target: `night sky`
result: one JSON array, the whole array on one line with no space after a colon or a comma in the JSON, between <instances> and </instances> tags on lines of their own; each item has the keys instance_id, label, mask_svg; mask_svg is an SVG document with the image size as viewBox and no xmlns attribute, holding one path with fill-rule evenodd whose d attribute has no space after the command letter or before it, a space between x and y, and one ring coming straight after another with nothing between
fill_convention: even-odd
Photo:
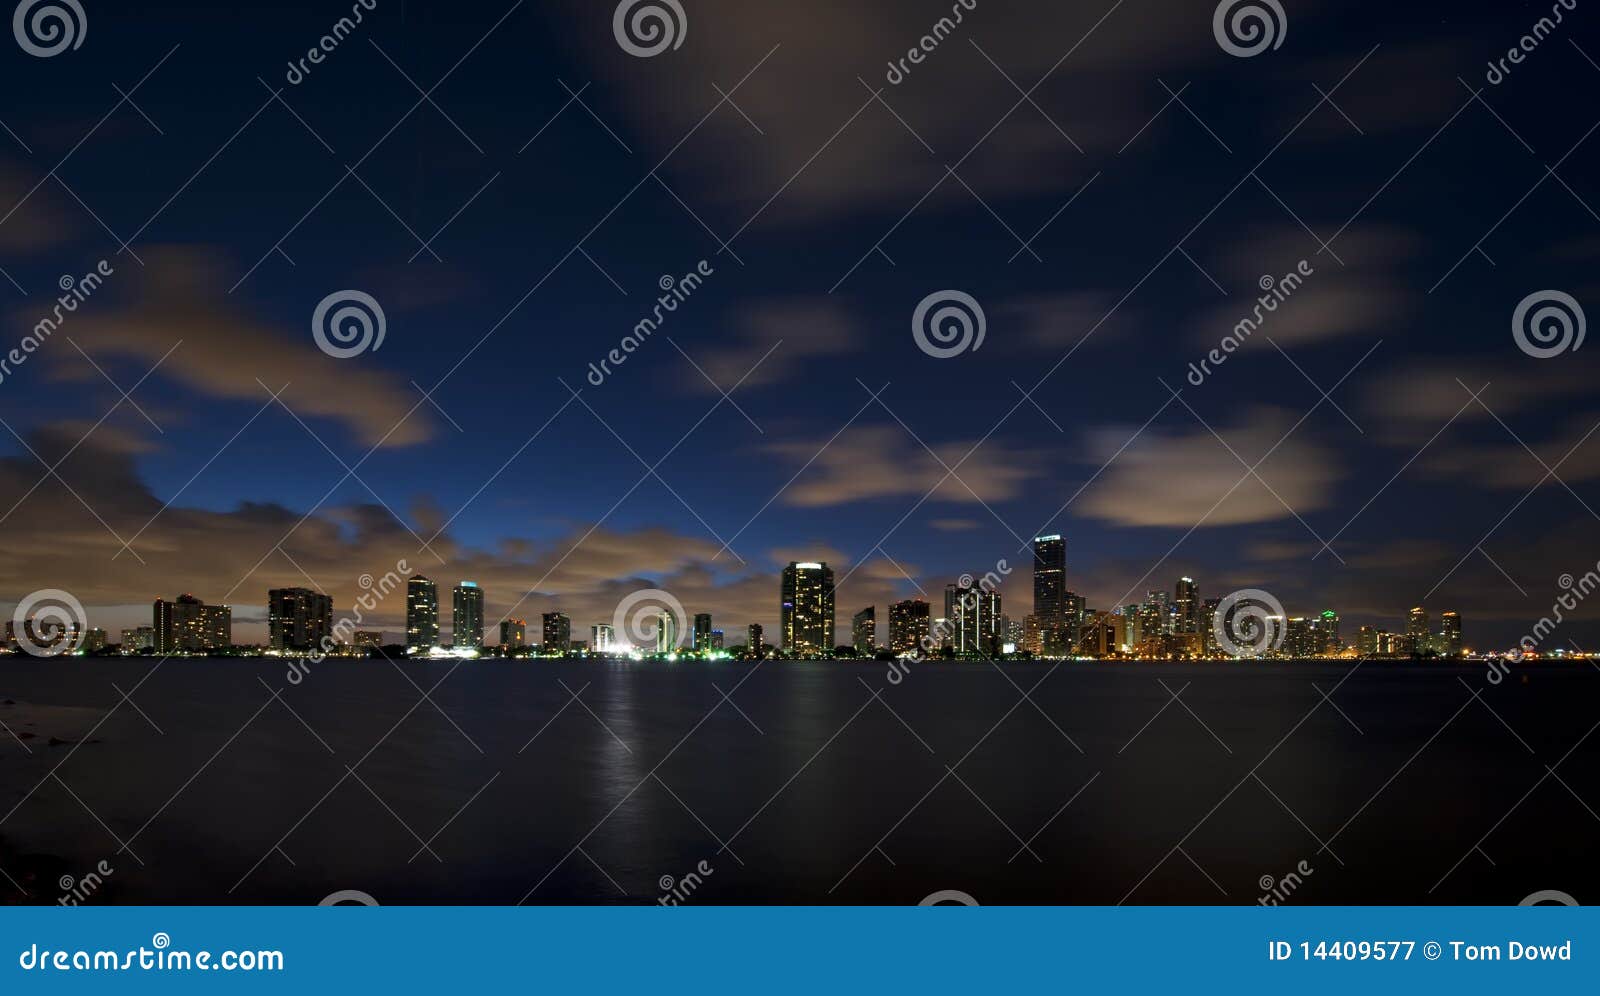
<instances>
[{"instance_id":1,"label":"night sky","mask_svg":"<svg viewBox=\"0 0 1600 996\"><path fill-rule=\"evenodd\" d=\"M1021 4L982 0L896 85L885 74L952 6L949 2L684 2L677 47L639 58L618 44L611 3L426 3L383 0L296 85L285 74L352 5L116 4L85 0L82 45L45 58L0 43L0 303L6 352L52 311L59 280L107 265L106 283L0 383L0 601L48 587L72 591L107 630L149 622L149 600L185 592L234 605L236 640L260 641L268 587L316 584L348 607L362 574L383 575L401 559L445 585L470 577L487 589L486 623L564 609L579 640L636 588L662 587L741 641L746 622L777 626L779 568L792 559L827 559L841 579L838 615L922 593L1008 560L1004 610L1018 620L1032 608L1026 540L1043 532L1067 537L1068 585L1103 610L1192 574L1206 599L1248 586L1272 591L1292 615L1334 607L1347 622L1399 628L1410 605L1462 612L1468 646L1513 643L1600 554L1598 345L1536 359L1512 335L1519 302L1555 290L1599 314L1600 27L1580 3L1494 85L1485 74L1556 3L1284 3L1277 47L1239 58L1218 44L1211 4L1156 0ZM387 320L381 348L338 360L317 349L311 318L325 296L353 288L377 299ZM930 293L971 294L986 316L982 347L939 359L917 347L912 316ZM1198 387L1188 373L1254 307L1263 274L1282 277L1303 264L1304 284ZM655 306L661 280L698 270L705 281L598 387L587 375ZM1560 646L1600 639L1590 607L1554 638ZM382 616L393 639L404 607L397 598Z\"/></svg>"}]
</instances>

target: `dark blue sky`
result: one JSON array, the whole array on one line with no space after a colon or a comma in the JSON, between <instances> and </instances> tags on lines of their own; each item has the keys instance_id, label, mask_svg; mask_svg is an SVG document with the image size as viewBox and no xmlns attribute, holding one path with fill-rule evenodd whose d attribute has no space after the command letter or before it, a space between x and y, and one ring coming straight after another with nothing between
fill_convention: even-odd
<instances>
[{"instance_id":1,"label":"dark blue sky","mask_svg":"<svg viewBox=\"0 0 1600 996\"><path fill-rule=\"evenodd\" d=\"M19 502L45 469L10 433L2 434L11 598L48 585L75 591L117 626L139 614L109 608L187 589L258 614L267 586L313 579L348 604L357 574L384 571L399 556L445 581L478 576L492 617L568 608L580 632L647 580L729 627L776 620L778 565L821 556L848 572L840 614L1009 561L1023 572L1002 594L1016 617L1031 603L1018 539L1055 531L1068 537L1070 584L1099 608L1192 573L1208 598L1245 586L1275 591L1292 614L1327 607L1393 627L1410 604L1462 611L1475 638L1510 642L1548 609L1559 578L1600 560L1600 443L1590 437L1538 485L1597 422L1592 347L1541 360L1519 351L1510 331L1518 302L1548 288L1600 302L1596 173L1600 34L1580 6L1496 86L1484 74L1552 5L1287 3L1281 46L1243 59L1218 45L1209 3L978 4L898 86L884 73L951 5L686 3L683 45L646 59L626 54L613 34L612 4L379 3L298 86L284 72L351 6L292 2L260 9L87 3L84 45L46 59L0 44L0 212L0 267L13 342L49 312L56 280L108 260L116 273L0 390L3 418L52 464L120 399L77 346L126 389L179 340L183 342L133 396L161 431L126 403L85 438L54 479ZM339 361L314 350L310 320L319 300L348 287L374 295L388 319L382 349ZM983 348L942 360L918 350L910 321L920 300L947 288L973 295L987 317ZM1304 259L1313 274L1244 347L1198 387L1184 376L1251 308L1261 274L1285 275ZM703 259L712 275L621 369L597 388L583 378L651 309L661 275L690 273ZM422 396L412 383L437 390L340 485L340 479ZM448 519L437 559L414 551Z\"/></svg>"}]
</instances>

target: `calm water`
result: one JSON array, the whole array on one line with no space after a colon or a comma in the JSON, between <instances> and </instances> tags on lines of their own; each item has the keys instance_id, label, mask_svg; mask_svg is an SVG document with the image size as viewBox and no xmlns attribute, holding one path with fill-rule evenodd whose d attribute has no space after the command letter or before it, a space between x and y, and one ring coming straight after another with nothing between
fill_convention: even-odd
<instances>
[{"instance_id":1,"label":"calm water","mask_svg":"<svg viewBox=\"0 0 1600 996\"><path fill-rule=\"evenodd\" d=\"M80 878L103 859L115 870L93 902L312 903L339 889L360 889L388 903L650 902L706 861L695 902L907 904L948 888L994 903L1251 903L1304 861L1310 869L1291 902L1509 904L1545 888L1600 902L1600 873L1593 859L1600 805L1600 672L1586 664L1524 669L1495 687L1477 666L1366 664L1347 678L1348 666L1262 665L922 664L891 686L883 664L811 663L722 664L325 662L294 687L280 661L49 661L0 663L0 716L27 744L0 732L0 867L39 901L56 902L62 874ZM116 685L145 713L123 703L83 744L48 745L50 736L79 741L120 698ZM0 878L6 902L30 902Z\"/></svg>"}]
</instances>

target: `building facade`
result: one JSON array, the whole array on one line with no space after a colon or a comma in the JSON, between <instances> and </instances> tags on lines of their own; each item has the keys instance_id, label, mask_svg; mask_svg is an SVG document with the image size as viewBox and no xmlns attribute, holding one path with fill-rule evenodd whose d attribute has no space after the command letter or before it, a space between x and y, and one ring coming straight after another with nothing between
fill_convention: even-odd
<instances>
[{"instance_id":1,"label":"building facade","mask_svg":"<svg viewBox=\"0 0 1600 996\"><path fill-rule=\"evenodd\" d=\"M463 580L453 589L452 608L452 645L457 649L469 648L481 650L484 645L484 598L482 590L475 581Z\"/></svg>"},{"instance_id":2,"label":"building facade","mask_svg":"<svg viewBox=\"0 0 1600 996\"><path fill-rule=\"evenodd\" d=\"M876 641L875 606L867 606L852 617L852 647L859 656L872 656L877 652Z\"/></svg>"},{"instance_id":3,"label":"building facade","mask_svg":"<svg viewBox=\"0 0 1600 996\"><path fill-rule=\"evenodd\" d=\"M307 652L320 648L324 638L331 639L333 622L332 597L310 589L297 587L270 590L268 594L268 627L269 647L280 652Z\"/></svg>"},{"instance_id":4,"label":"building facade","mask_svg":"<svg viewBox=\"0 0 1600 996\"><path fill-rule=\"evenodd\" d=\"M571 646L571 625L569 617L564 613L558 611L542 614L542 625L543 652L547 654L564 654Z\"/></svg>"},{"instance_id":5,"label":"building facade","mask_svg":"<svg viewBox=\"0 0 1600 996\"><path fill-rule=\"evenodd\" d=\"M930 615L928 602L918 599L908 599L892 604L889 609L889 647L897 655L917 653L921 650L923 642L930 634Z\"/></svg>"},{"instance_id":6,"label":"building facade","mask_svg":"<svg viewBox=\"0 0 1600 996\"><path fill-rule=\"evenodd\" d=\"M406 645L409 652L424 652L439 645L438 595L436 583L424 576L416 575L408 579L406 605Z\"/></svg>"},{"instance_id":7,"label":"building facade","mask_svg":"<svg viewBox=\"0 0 1600 996\"><path fill-rule=\"evenodd\" d=\"M780 620L782 648L786 653L803 656L829 656L835 645L834 573L825 562L792 562L783 570L781 591Z\"/></svg>"}]
</instances>

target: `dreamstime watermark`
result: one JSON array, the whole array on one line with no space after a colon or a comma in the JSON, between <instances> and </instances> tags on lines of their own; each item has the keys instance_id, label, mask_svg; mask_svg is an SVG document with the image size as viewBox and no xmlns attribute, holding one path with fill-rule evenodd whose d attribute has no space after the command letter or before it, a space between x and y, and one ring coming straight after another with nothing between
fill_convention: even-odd
<instances>
[{"instance_id":1,"label":"dreamstime watermark","mask_svg":"<svg viewBox=\"0 0 1600 996\"><path fill-rule=\"evenodd\" d=\"M614 34L619 45L625 52L636 57L647 58L660 54L670 48L675 50L681 47L687 35L687 16L678 0L621 0L615 11L613 19Z\"/></svg>"},{"instance_id":2,"label":"dreamstime watermark","mask_svg":"<svg viewBox=\"0 0 1600 996\"><path fill-rule=\"evenodd\" d=\"M1491 85L1498 85L1511 74L1512 67L1525 61L1526 55L1536 50L1564 19L1564 11L1573 11L1577 5L1576 0L1557 0L1551 6L1551 16L1540 17L1530 30L1520 38L1517 45L1507 50L1506 56L1488 63L1486 81Z\"/></svg>"},{"instance_id":3,"label":"dreamstime watermark","mask_svg":"<svg viewBox=\"0 0 1600 996\"><path fill-rule=\"evenodd\" d=\"M63 874L58 881L58 885L64 894L57 899L58 905L67 906L78 906L87 901L100 891L106 880L114 873L114 869L107 860L101 860L91 871L76 879L71 874Z\"/></svg>"},{"instance_id":4,"label":"dreamstime watermark","mask_svg":"<svg viewBox=\"0 0 1600 996\"><path fill-rule=\"evenodd\" d=\"M912 333L917 345L925 354L938 359L950 358L969 351L976 352L983 344L986 333L986 316L979 302L969 294L956 290L944 290L927 295L916 307L912 320Z\"/></svg>"},{"instance_id":5,"label":"dreamstime watermark","mask_svg":"<svg viewBox=\"0 0 1600 996\"><path fill-rule=\"evenodd\" d=\"M320 65L349 37L364 19L364 12L370 12L376 9L378 0L354 0L350 16L342 17L319 39L317 46L308 49L305 57L287 63L286 81L292 86L301 84L312 72L312 67Z\"/></svg>"},{"instance_id":6,"label":"dreamstime watermark","mask_svg":"<svg viewBox=\"0 0 1600 996\"><path fill-rule=\"evenodd\" d=\"M1215 10L1213 20L1214 34L1219 45L1228 54L1242 58L1253 57L1270 48L1276 51L1283 43L1287 33L1287 16L1279 0L1221 0Z\"/></svg>"},{"instance_id":7,"label":"dreamstime watermark","mask_svg":"<svg viewBox=\"0 0 1600 996\"><path fill-rule=\"evenodd\" d=\"M614 634L622 635L634 649L642 651L660 651L659 640L662 635L661 620L663 616L671 617L673 629L667 636L667 651L675 650L679 642L688 632L689 620L681 601L665 590L652 588L638 590L624 597L615 609L612 626Z\"/></svg>"},{"instance_id":8,"label":"dreamstime watermark","mask_svg":"<svg viewBox=\"0 0 1600 996\"><path fill-rule=\"evenodd\" d=\"M1553 602L1549 615L1541 617L1519 641L1517 647L1508 652L1507 660L1517 662L1536 651L1543 643L1566 619L1566 614L1572 612L1596 590L1600 588L1600 562L1577 579L1570 573L1561 575L1556 581L1562 592ZM1487 678L1493 684L1499 684L1510 670L1503 661L1490 661Z\"/></svg>"},{"instance_id":9,"label":"dreamstime watermark","mask_svg":"<svg viewBox=\"0 0 1600 996\"><path fill-rule=\"evenodd\" d=\"M91 270L80 278L67 274L60 277L57 284L63 293L58 297L49 317L41 319L16 347L0 358L0 384L12 374L57 331L65 324L68 315L72 314L104 284L104 280L116 271L103 259Z\"/></svg>"},{"instance_id":10,"label":"dreamstime watermark","mask_svg":"<svg viewBox=\"0 0 1600 996\"><path fill-rule=\"evenodd\" d=\"M1528 356L1538 359L1547 359L1569 351L1575 352L1582 346L1586 333L1586 317L1579 303L1569 293L1553 290L1543 290L1526 296L1516 307L1512 320L1512 334L1517 346Z\"/></svg>"},{"instance_id":11,"label":"dreamstime watermark","mask_svg":"<svg viewBox=\"0 0 1600 996\"><path fill-rule=\"evenodd\" d=\"M130 970L155 971L284 971L284 954L277 950L224 950L219 953L171 949L172 939L166 932L157 932L152 936L149 949L143 946L128 951L106 950L41 950L36 942L20 952L18 964L25 971L126 971Z\"/></svg>"},{"instance_id":12,"label":"dreamstime watermark","mask_svg":"<svg viewBox=\"0 0 1600 996\"><path fill-rule=\"evenodd\" d=\"M14 35L19 45L26 53L39 58L52 57L70 48L75 50L81 47L87 35L87 17L78 0L20 0L13 16Z\"/></svg>"},{"instance_id":13,"label":"dreamstime watermark","mask_svg":"<svg viewBox=\"0 0 1600 996\"><path fill-rule=\"evenodd\" d=\"M1258 285L1264 293L1259 296L1250 316L1240 320L1226 336L1197 365L1191 361L1186 378L1191 385L1198 387L1257 331L1263 326L1267 315L1274 312L1304 285L1305 279L1314 273L1315 269L1303 258L1294 269L1280 278L1276 278L1269 274L1259 278Z\"/></svg>"},{"instance_id":14,"label":"dreamstime watermark","mask_svg":"<svg viewBox=\"0 0 1600 996\"><path fill-rule=\"evenodd\" d=\"M704 284L705 279L716 272L703 258L691 271L680 278L668 274L659 278L658 285L663 292L659 297L650 317L642 318L629 334L597 364L591 362L586 378L591 385L598 387L660 328L666 321L666 316L673 312Z\"/></svg>"},{"instance_id":15,"label":"dreamstime watermark","mask_svg":"<svg viewBox=\"0 0 1600 996\"><path fill-rule=\"evenodd\" d=\"M1213 632L1220 648L1236 657L1255 657L1280 648L1286 635L1286 621L1282 605L1271 593L1258 589L1243 589L1229 594L1218 603L1213 622Z\"/></svg>"},{"instance_id":16,"label":"dreamstime watermark","mask_svg":"<svg viewBox=\"0 0 1600 996\"><path fill-rule=\"evenodd\" d=\"M82 644L87 628L86 612L80 601L69 592L59 589L43 589L31 593L19 602L13 615L13 636L24 653L40 657L52 657L73 652Z\"/></svg>"},{"instance_id":17,"label":"dreamstime watermark","mask_svg":"<svg viewBox=\"0 0 1600 996\"><path fill-rule=\"evenodd\" d=\"M994 569L979 578L965 573L958 578L957 585L960 592L961 611L972 614L974 619L981 620L985 612L981 605L982 598L993 593L1013 570L1004 558L998 560ZM957 621L945 618L932 621L928 633L918 639L920 655L925 658L932 657L943 649L946 640L954 637L958 633ZM892 685L899 685L910 672L910 665L906 660L898 658L889 662L885 679Z\"/></svg>"},{"instance_id":18,"label":"dreamstime watermark","mask_svg":"<svg viewBox=\"0 0 1600 996\"><path fill-rule=\"evenodd\" d=\"M328 295L317 305L312 318L312 335L319 349L329 356L338 359L352 358L370 350L376 351L382 346L386 333L386 316L378 301L367 293L357 290L341 290Z\"/></svg>"},{"instance_id":19,"label":"dreamstime watermark","mask_svg":"<svg viewBox=\"0 0 1600 996\"><path fill-rule=\"evenodd\" d=\"M963 22L965 13L976 9L978 0L957 0L952 4L950 16L942 17L918 40L917 46L908 50L905 57L889 62L885 80L891 85L898 85L911 75L912 66L919 65L953 34L956 27Z\"/></svg>"},{"instance_id":20,"label":"dreamstime watermark","mask_svg":"<svg viewBox=\"0 0 1600 996\"><path fill-rule=\"evenodd\" d=\"M1581 905L1572 895L1563 891L1546 889L1535 892L1521 900L1517 905L1522 906L1557 905L1576 907Z\"/></svg>"},{"instance_id":21,"label":"dreamstime watermark","mask_svg":"<svg viewBox=\"0 0 1600 996\"><path fill-rule=\"evenodd\" d=\"M691 896L703 886L706 879L715 872L708 860L701 860L690 872L676 879L670 874L661 876L657 883L664 894L657 898L658 904L664 906L678 906L689 900Z\"/></svg>"},{"instance_id":22,"label":"dreamstime watermark","mask_svg":"<svg viewBox=\"0 0 1600 996\"><path fill-rule=\"evenodd\" d=\"M981 905L971 894L960 890L947 889L935 892L922 899L917 905L922 906L943 906L956 905L972 907L976 907Z\"/></svg>"},{"instance_id":23,"label":"dreamstime watermark","mask_svg":"<svg viewBox=\"0 0 1600 996\"><path fill-rule=\"evenodd\" d=\"M353 611L339 619L303 660L292 661L288 667L285 679L291 684L299 685L310 672L312 665L321 663L342 643L349 643L369 612L375 611L391 593L404 587L410 570L407 560L398 560L394 569L377 579L370 574L361 574L357 582L364 593L356 598Z\"/></svg>"},{"instance_id":24,"label":"dreamstime watermark","mask_svg":"<svg viewBox=\"0 0 1600 996\"><path fill-rule=\"evenodd\" d=\"M1270 875L1262 875L1258 881L1258 885L1264 894L1258 897L1258 904L1264 906L1280 906L1304 885L1305 879L1313 874L1314 870L1306 859L1301 859L1291 871L1276 879Z\"/></svg>"},{"instance_id":25,"label":"dreamstime watermark","mask_svg":"<svg viewBox=\"0 0 1600 996\"><path fill-rule=\"evenodd\" d=\"M346 889L337 891L320 900L317 906L347 906L354 905L376 907L382 905L370 894L360 890Z\"/></svg>"}]
</instances>

